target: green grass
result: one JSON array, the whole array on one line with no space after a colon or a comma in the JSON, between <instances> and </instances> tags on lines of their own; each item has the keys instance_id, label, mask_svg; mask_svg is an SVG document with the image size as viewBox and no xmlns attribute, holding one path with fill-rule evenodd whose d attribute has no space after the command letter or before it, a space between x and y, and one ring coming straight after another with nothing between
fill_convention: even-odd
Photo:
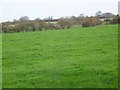
<instances>
[{"instance_id":1,"label":"green grass","mask_svg":"<svg viewBox=\"0 0 120 90\"><path fill-rule=\"evenodd\" d=\"M3 35L3 48L2 46L3 52L2 50L3 56L3 64L2 62L3 68L3 83L2 87L5 88L24 88L28 87L33 88L71 88L75 87L82 88L114 88L118 86L118 30L117 25L106 25L102 26L88 28L74 27L70 29L62 30L58 30L48 31L20 33L6 34Z\"/></svg>"}]
</instances>

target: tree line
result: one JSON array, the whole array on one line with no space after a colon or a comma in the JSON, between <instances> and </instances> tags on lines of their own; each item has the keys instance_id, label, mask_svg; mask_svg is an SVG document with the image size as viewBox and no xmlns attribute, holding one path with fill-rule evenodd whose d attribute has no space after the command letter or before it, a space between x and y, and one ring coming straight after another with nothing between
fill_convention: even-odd
<instances>
[{"instance_id":1,"label":"tree line","mask_svg":"<svg viewBox=\"0 0 120 90\"><path fill-rule=\"evenodd\" d=\"M83 27L91 27L100 25L104 23L105 24L117 24L118 22L118 20L120 20L118 15L116 15L109 13L105 13L103 14L99 11L98 11L95 16L93 16L89 17L82 14L81 14L77 17L73 16L69 17L64 17L57 19L53 19L53 17L49 17L44 19L37 18L33 20L30 20L28 16L23 16L17 20L15 19L11 22L4 22L0 23L2 24L2 32L5 33L23 32L36 31L41 31L45 30L43 31L50 30L57 30L61 29L62 30L66 28L69 29L74 25L81 25Z\"/></svg>"}]
</instances>

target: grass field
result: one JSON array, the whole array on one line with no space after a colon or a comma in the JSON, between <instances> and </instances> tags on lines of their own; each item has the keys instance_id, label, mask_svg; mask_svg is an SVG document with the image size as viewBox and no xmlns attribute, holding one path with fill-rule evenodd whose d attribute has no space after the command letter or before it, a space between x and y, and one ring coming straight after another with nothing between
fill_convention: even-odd
<instances>
[{"instance_id":1,"label":"grass field","mask_svg":"<svg viewBox=\"0 0 120 90\"><path fill-rule=\"evenodd\" d=\"M2 46L3 60L2 64L3 66L3 83L2 87L5 88L22 88L28 87L33 88L70 88L74 87L83 88L113 88L118 86L118 30L117 25L106 25L101 26L88 28L74 27L70 29L63 30L59 30L35 32L29 32L25 33L25 32L20 33L4 34L2 40L3 38L3 48Z\"/></svg>"}]
</instances>

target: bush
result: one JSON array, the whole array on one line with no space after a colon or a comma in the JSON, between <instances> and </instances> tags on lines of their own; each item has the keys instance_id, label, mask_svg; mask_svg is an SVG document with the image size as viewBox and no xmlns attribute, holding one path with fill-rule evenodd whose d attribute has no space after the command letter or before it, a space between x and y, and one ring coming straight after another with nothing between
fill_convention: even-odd
<instances>
[{"instance_id":1,"label":"bush","mask_svg":"<svg viewBox=\"0 0 120 90\"><path fill-rule=\"evenodd\" d=\"M88 27L97 26L101 24L103 22L98 19L100 18L94 17L86 17L88 18L83 18L85 19L81 20L81 25L84 27Z\"/></svg>"},{"instance_id":2,"label":"bush","mask_svg":"<svg viewBox=\"0 0 120 90\"><path fill-rule=\"evenodd\" d=\"M111 24L120 24L119 20L120 22L120 17L116 17L118 16L114 17L112 21L111 20Z\"/></svg>"},{"instance_id":3,"label":"bush","mask_svg":"<svg viewBox=\"0 0 120 90\"><path fill-rule=\"evenodd\" d=\"M71 20L69 19L71 18L61 18L58 22L58 23L61 27L62 29L67 28L69 29L69 27L70 29L73 24Z\"/></svg>"}]
</instances>

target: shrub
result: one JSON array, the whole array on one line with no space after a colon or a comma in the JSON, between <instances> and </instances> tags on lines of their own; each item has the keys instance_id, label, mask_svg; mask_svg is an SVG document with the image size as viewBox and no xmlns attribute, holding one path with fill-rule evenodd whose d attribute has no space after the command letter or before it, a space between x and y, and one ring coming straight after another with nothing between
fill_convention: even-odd
<instances>
[{"instance_id":1,"label":"shrub","mask_svg":"<svg viewBox=\"0 0 120 90\"><path fill-rule=\"evenodd\" d=\"M120 24L120 17L116 17L118 16L114 17L112 21L111 20L111 24Z\"/></svg>"},{"instance_id":2,"label":"shrub","mask_svg":"<svg viewBox=\"0 0 120 90\"><path fill-rule=\"evenodd\" d=\"M81 25L84 27L90 27L99 25L103 22L98 19L100 18L94 17L86 17L88 18L83 18L85 19L81 20Z\"/></svg>"},{"instance_id":3,"label":"shrub","mask_svg":"<svg viewBox=\"0 0 120 90\"><path fill-rule=\"evenodd\" d=\"M62 29L67 28L69 29L69 27L70 29L73 24L70 18L61 18L58 22L58 23L61 27Z\"/></svg>"}]
</instances>

